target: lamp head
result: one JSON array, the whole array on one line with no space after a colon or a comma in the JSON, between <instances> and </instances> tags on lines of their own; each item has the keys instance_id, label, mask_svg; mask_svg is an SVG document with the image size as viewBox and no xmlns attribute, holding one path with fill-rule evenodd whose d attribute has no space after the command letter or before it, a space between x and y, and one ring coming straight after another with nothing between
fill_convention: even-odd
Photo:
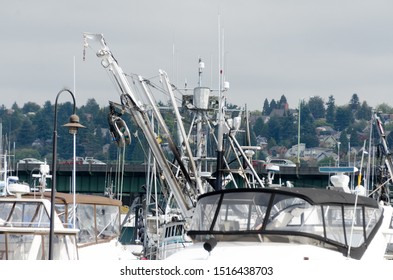
<instances>
[{"instance_id":1,"label":"lamp head","mask_svg":"<svg viewBox=\"0 0 393 280\"><path fill-rule=\"evenodd\" d=\"M78 129L81 128L85 128L85 126L81 125L79 122L79 117L75 114L74 114L70 116L69 123L63 125L64 127L68 127L70 135L71 134L77 134Z\"/></svg>"}]
</instances>

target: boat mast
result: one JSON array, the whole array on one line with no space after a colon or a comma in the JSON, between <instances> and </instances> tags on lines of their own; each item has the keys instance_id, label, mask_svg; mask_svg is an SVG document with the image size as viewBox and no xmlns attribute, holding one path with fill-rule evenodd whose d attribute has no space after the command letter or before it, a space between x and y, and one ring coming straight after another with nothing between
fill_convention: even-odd
<instances>
[{"instance_id":1,"label":"boat mast","mask_svg":"<svg viewBox=\"0 0 393 280\"><path fill-rule=\"evenodd\" d=\"M84 33L84 44L85 48L89 46L88 40L98 42L99 48L96 54L101 60L101 65L112 74L121 93L121 99L122 105L113 103L110 104L132 115L134 120L142 131L160 168L168 186L169 186L177 202L183 216L186 219L190 218L194 207L193 204L194 202L191 197L189 192L181 184L172 172L171 168L158 142L149 118L145 109L136 97L127 80L123 71L112 54L106 43L102 34L98 34ZM183 164L177 159L180 168ZM185 171L185 176L188 174Z\"/></svg>"}]
</instances>

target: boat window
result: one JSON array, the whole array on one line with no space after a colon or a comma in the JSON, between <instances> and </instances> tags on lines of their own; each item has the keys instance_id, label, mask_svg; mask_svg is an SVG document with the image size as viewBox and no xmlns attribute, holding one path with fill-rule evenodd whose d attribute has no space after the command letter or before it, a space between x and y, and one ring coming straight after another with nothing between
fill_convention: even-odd
<instances>
[{"instance_id":1,"label":"boat window","mask_svg":"<svg viewBox=\"0 0 393 280\"><path fill-rule=\"evenodd\" d=\"M365 242L364 235L363 218L363 214L362 207L356 207L356 209L355 210L353 206L344 206L344 220L346 236L348 245L350 245L353 247L358 247Z\"/></svg>"},{"instance_id":2,"label":"boat window","mask_svg":"<svg viewBox=\"0 0 393 280\"><path fill-rule=\"evenodd\" d=\"M8 203L4 202L6 203L0 203L0 225L4 225L7 220L9 217L10 213L12 209L13 203Z\"/></svg>"},{"instance_id":3,"label":"boat window","mask_svg":"<svg viewBox=\"0 0 393 280\"><path fill-rule=\"evenodd\" d=\"M79 238L78 242L81 243L91 243L96 241L95 225L94 222L95 221L94 214L94 206L92 205L79 205L78 210L76 214L77 224L77 228L81 230L80 231L78 237Z\"/></svg>"},{"instance_id":4,"label":"boat window","mask_svg":"<svg viewBox=\"0 0 393 280\"><path fill-rule=\"evenodd\" d=\"M170 227L166 227L165 230L165 238L171 237L170 236Z\"/></svg>"},{"instance_id":5,"label":"boat window","mask_svg":"<svg viewBox=\"0 0 393 280\"><path fill-rule=\"evenodd\" d=\"M222 203L220 210L214 229L221 231L237 231L256 230L260 229L264 219L271 195L262 194L262 193L245 192L241 194L237 193L229 193L225 194Z\"/></svg>"},{"instance_id":6,"label":"boat window","mask_svg":"<svg viewBox=\"0 0 393 280\"><path fill-rule=\"evenodd\" d=\"M312 233L317 235L324 236L322 213L321 207L312 205L303 199L284 195L276 195L271 211L266 228L266 230L285 231L295 231L299 232Z\"/></svg>"},{"instance_id":7,"label":"boat window","mask_svg":"<svg viewBox=\"0 0 393 280\"><path fill-rule=\"evenodd\" d=\"M175 235L177 236L181 236L183 233L183 226L181 225L177 225L176 227L176 231Z\"/></svg>"},{"instance_id":8,"label":"boat window","mask_svg":"<svg viewBox=\"0 0 393 280\"><path fill-rule=\"evenodd\" d=\"M213 231L235 231L258 230L257 226L261 227L270 198L270 194L248 192L242 193L229 193L225 194L222 200L221 206L217 215L217 219L213 227ZM213 195L201 199L197 205L194 216L193 222L191 226L192 230L206 231L210 230L216 213L220 195Z\"/></svg>"},{"instance_id":9,"label":"boat window","mask_svg":"<svg viewBox=\"0 0 393 280\"><path fill-rule=\"evenodd\" d=\"M326 235L328 239L336 241L342 244L346 244L345 240L343 222L343 215L342 206L328 205L330 206L323 206L323 213L325 221Z\"/></svg>"},{"instance_id":10,"label":"boat window","mask_svg":"<svg viewBox=\"0 0 393 280\"><path fill-rule=\"evenodd\" d=\"M45 211L43 203L38 202L18 202L14 203L0 203L0 224L4 226L21 227L49 227L49 214Z\"/></svg>"},{"instance_id":11,"label":"boat window","mask_svg":"<svg viewBox=\"0 0 393 280\"><path fill-rule=\"evenodd\" d=\"M48 259L49 241L49 235L20 233L10 233L6 234L0 234L0 260L44 260ZM77 259L76 239L74 234L68 235L55 233L53 247L54 259L71 260Z\"/></svg>"},{"instance_id":12,"label":"boat window","mask_svg":"<svg viewBox=\"0 0 393 280\"><path fill-rule=\"evenodd\" d=\"M105 239L113 237L119 235L120 231L119 214L119 207L115 206L103 205L96 205L96 213L98 237L100 239Z\"/></svg>"},{"instance_id":13,"label":"boat window","mask_svg":"<svg viewBox=\"0 0 393 280\"><path fill-rule=\"evenodd\" d=\"M364 211L365 220L366 238L368 238L370 234L375 227L378 222L381 218L382 214L382 210L378 208L375 208L365 207L365 213Z\"/></svg>"},{"instance_id":14,"label":"boat window","mask_svg":"<svg viewBox=\"0 0 393 280\"><path fill-rule=\"evenodd\" d=\"M213 221L220 197L220 195L211 195L200 199L196 207L190 228L193 230L202 231L206 231L210 230L211 225Z\"/></svg>"}]
</instances>

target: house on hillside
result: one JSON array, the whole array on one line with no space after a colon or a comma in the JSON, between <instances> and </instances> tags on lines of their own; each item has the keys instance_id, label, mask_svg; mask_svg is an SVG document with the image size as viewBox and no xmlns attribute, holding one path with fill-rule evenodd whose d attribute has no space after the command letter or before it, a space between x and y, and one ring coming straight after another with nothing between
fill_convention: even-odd
<instances>
[{"instance_id":1,"label":"house on hillside","mask_svg":"<svg viewBox=\"0 0 393 280\"><path fill-rule=\"evenodd\" d=\"M297 157L299 153L300 158L301 157L304 157L305 152L306 148L305 143L300 143L299 147L299 151L298 149L298 145L297 144L292 146L290 149L288 149L285 155L285 158Z\"/></svg>"},{"instance_id":2,"label":"house on hillside","mask_svg":"<svg viewBox=\"0 0 393 280\"><path fill-rule=\"evenodd\" d=\"M327 148L332 148L336 146L338 141L337 140L333 135L329 135L329 136L322 137L322 139L320 141L320 147Z\"/></svg>"},{"instance_id":3,"label":"house on hillside","mask_svg":"<svg viewBox=\"0 0 393 280\"><path fill-rule=\"evenodd\" d=\"M281 158L285 157L285 155L288 149L284 146L272 146L274 147L270 148L268 152L271 157L276 157Z\"/></svg>"}]
</instances>

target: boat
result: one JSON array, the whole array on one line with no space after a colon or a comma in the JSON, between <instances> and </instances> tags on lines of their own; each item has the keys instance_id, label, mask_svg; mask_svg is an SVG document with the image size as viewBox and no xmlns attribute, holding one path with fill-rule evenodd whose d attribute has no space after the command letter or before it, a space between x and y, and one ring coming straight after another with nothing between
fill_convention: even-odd
<instances>
[{"instance_id":1,"label":"boat","mask_svg":"<svg viewBox=\"0 0 393 280\"><path fill-rule=\"evenodd\" d=\"M84 47L93 49L101 64L113 79L120 93L121 104L110 101L110 109L109 124L115 139L122 139L121 129L116 129L114 120L119 122L124 115L129 115L140 131L149 147L148 155L146 192L138 223L140 227L137 232L144 244L145 258L152 259L166 258L177 250L192 244L184 234L187 225L192 217L198 196L210 191L231 186L239 187L262 187L264 183L257 174L252 164L252 155L261 147L252 147L249 142L242 146L236 137L240 130L243 110L238 110L237 114L226 115L224 93L230 85L224 82L217 95L212 94L213 90L202 86L201 77L204 64L200 58L199 63L199 86L191 90L194 94L188 94L186 89L181 99L181 107L174 96L178 89L172 85L166 72L159 70L159 84L142 76L125 74L110 50L102 34L84 33ZM154 93L164 93L169 97L169 105L176 121L176 132L171 131L159 107ZM185 114L190 123L185 125ZM218 129L218 138L214 133ZM186 111L181 116L181 109ZM123 147L124 141L119 141ZM131 83L126 79L133 79ZM216 155L217 150L221 151ZM227 137L223 138L224 133Z\"/></svg>"},{"instance_id":2,"label":"boat","mask_svg":"<svg viewBox=\"0 0 393 280\"><path fill-rule=\"evenodd\" d=\"M333 173L330 177L331 184L326 189L273 187L249 189L228 189L204 194L199 197L188 232L194 244L168 257L171 260L267 260L287 261L300 260L333 260L348 259L373 261L393 258L393 209L389 199L389 185L393 180L391 155L387 147L385 134L378 115L374 115L373 120L378 129L380 138L380 166L375 166L380 173L372 190L360 185L361 172L359 176L358 185L354 188L349 187L350 177L344 173L353 173L358 171L356 167L321 167L320 172Z\"/></svg>"},{"instance_id":3,"label":"boat","mask_svg":"<svg viewBox=\"0 0 393 280\"><path fill-rule=\"evenodd\" d=\"M284 188L230 189L208 193L200 195L188 233L195 244L167 257L171 260L267 260L287 261L300 260L336 260L349 258L359 260L380 260L393 257L387 252L393 241L392 217L393 211L391 205L381 205L374 199L367 197L333 190L304 188Z\"/></svg>"},{"instance_id":4,"label":"boat","mask_svg":"<svg viewBox=\"0 0 393 280\"><path fill-rule=\"evenodd\" d=\"M56 192L55 201L56 214L53 221L54 229L53 259L60 260L133 260L137 258L133 252L140 252L143 248L139 245L124 245L120 242L121 226L121 200L96 195L72 194ZM0 197L0 260L45 260L49 258L50 221L51 199L51 192L46 190L46 180L40 180L40 191L32 192L27 185L15 183L6 185L7 196ZM49 166L45 164L40 167L41 179L48 178Z\"/></svg>"},{"instance_id":5,"label":"boat","mask_svg":"<svg viewBox=\"0 0 393 280\"><path fill-rule=\"evenodd\" d=\"M18 195L12 195L5 197L0 197L0 260L43 260L48 259L50 224L50 203L48 199L34 198L21 198L22 194L26 192L19 188L21 186L10 185L9 188L13 194L18 192ZM78 259L78 253L77 240L79 230L65 227L58 216L54 216L54 237L53 252L54 259L61 260L74 260Z\"/></svg>"},{"instance_id":6,"label":"boat","mask_svg":"<svg viewBox=\"0 0 393 280\"><path fill-rule=\"evenodd\" d=\"M178 89L170 83L165 71L159 70L160 86L138 75L132 76L132 83L127 82L127 77L112 54L102 34L84 33L84 48L95 46L95 52L102 65L112 77L120 93L121 104L109 102L117 118L124 114L129 114L143 134L149 147L149 169L148 174L155 178L147 183L144 213L140 215L140 228L137 233L143 238L145 250L144 257L149 258L146 252L150 250L156 253L154 257L172 260L215 259L220 260L271 259L276 255L278 260L288 259L338 259L342 258L361 259L382 259L387 255L392 242L392 207L386 202L368 197L358 190L351 192L346 186L345 176L338 176L331 182L337 186L330 189L308 189L294 188L288 182L287 187L271 183L278 166L271 165L269 176L262 181L251 164L255 147L250 147L249 142L243 147L236 139L241 118L225 116L224 88L219 81L219 95L212 98L210 89L198 86L191 96L183 95L183 106L195 114L190 123L190 130L186 134L184 122L174 98L174 91ZM170 98L171 109L174 113L179 132L177 142L167 125L152 94L153 89L166 93ZM165 239L173 236L166 233L174 231L179 222L193 242L180 242L182 248L166 252ZM195 155L191 150L191 142L196 143L195 148L205 146L208 141L201 136L211 134L217 128L215 143L217 157L211 157L201 148ZM169 208L161 207L162 211L158 211L157 200L151 204L150 195L161 191ZM202 169L210 159L214 162L215 172L212 168ZM192 142L189 136L193 127L197 140ZM153 213L149 216L149 206L155 204ZM160 145L165 140L167 151ZM208 118L209 114L215 116L213 120ZM203 132L201 124L208 128ZM174 204L170 205L172 197ZM138 85L137 96L135 89ZM144 99L138 98L142 94Z\"/></svg>"}]
</instances>

